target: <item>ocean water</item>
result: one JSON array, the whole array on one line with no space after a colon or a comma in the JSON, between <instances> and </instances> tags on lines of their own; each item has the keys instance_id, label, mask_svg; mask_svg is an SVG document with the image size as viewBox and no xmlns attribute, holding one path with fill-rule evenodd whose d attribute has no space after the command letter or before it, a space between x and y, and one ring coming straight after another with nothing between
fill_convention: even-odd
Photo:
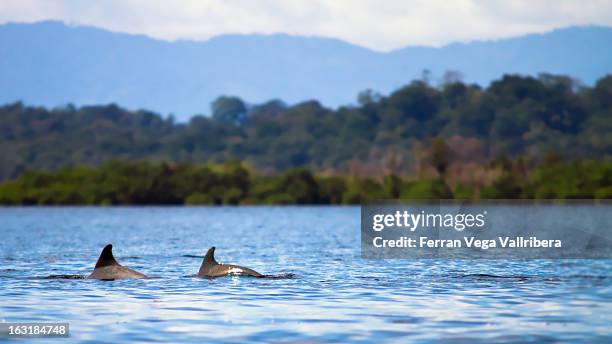
<instances>
[{"instance_id":1,"label":"ocean water","mask_svg":"<svg viewBox=\"0 0 612 344\"><path fill-rule=\"evenodd\" d=\"M0 322L70 322L70 341L98 343L136 342L227 343L265 342L290 343L368 342L425 343L436 342L459 343L538 343L545 342L612 343L612 260L455 261L411 260L365 260L360 257L359 207L217 207L78 208L0 208ZM50 277L61 275L85 276L90 273L103 246L112 242L115 258L124 265L158 279L103 281ZM217 261L243 265L264 273L284 276L290 278L264 279L237 276L208 279L194 277L206 250L215 245ZM68 342L60 338L43 342Z\"/></svg>"}]
</instances>

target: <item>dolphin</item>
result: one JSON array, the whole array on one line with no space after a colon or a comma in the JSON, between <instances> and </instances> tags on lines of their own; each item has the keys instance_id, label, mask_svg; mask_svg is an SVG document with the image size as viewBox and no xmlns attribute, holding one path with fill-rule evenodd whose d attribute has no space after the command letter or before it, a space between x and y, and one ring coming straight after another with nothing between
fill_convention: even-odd
<instances>
[{"instance_id":1,"label":"dolphin","mask_svg":"<svg viewBox=\"0 0 612 344\"><path fill-rule=\"evenodd\" d=\"M112 251L112 245L109 244L104 247L92 273L86 279L111 280L133 278L148 278L145 275L136 271L120 265L114 258Z\"/></svg>"},{"instance_id":2,"label":"dolphin","mask_svg":"<svg viewBox=\"0 0 612 344\"><path fill-rule=\"evenodd\" d=\"M211 247L207 252L205 256L202 264L197 275L197 276L202 277L217 277L229 275L243 275L257 277L267 277L249 268L239 266L235 265L224 264L220 264L215 260L214 255L215 247Z\"/></svg>"}]
</instances>

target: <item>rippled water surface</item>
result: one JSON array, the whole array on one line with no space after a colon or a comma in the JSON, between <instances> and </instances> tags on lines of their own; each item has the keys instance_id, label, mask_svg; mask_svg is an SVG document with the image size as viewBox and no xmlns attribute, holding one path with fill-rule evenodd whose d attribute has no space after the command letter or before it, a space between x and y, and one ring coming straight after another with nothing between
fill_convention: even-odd
<instances>
[{"instance_id":1,"label":"rippled water surface","mask_svg":"<svg viewBox=\"0 0 612 344\"><path fill-rule=\"evenodd\" d=\"M248 207L232 208L162 207L157 208L0 208L0 321L63 321L71 324L71 339L86 342L154 341L243 343L248 342L309 343L338 342L450 342L454 343L495 342L555 342L612 343L612 261L374 261L361 259L359 247L359 207ZM103 245L113 243L115 256L121 264L158 278L143 280L98 281L77 279L45 278L51 275L86 275L90 273ZM217 261L244 265L266 274L295 274L292 279L262 279L235 276L209 279L194 278L205 251L215 245Z\"/></svg>"}]
</instances>

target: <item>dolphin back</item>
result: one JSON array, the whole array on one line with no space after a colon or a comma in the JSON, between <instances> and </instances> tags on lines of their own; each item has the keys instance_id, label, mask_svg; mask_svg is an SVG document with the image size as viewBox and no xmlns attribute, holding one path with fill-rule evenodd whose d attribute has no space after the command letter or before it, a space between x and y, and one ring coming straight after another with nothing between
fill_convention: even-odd
<instances>
[{"instance_id":1,"label":"dolphin back","mask_svg":"<svg viewBox=\"0 0 612 344\"><path fill-rule=\"evenodd\" d=\"M236 265L220 264L216 261L214 257L215 248L213 245L207 252L201 265L197 275L203 277L216 277L230 275L244 275L258 277L263 277L263 275L249 268L244 267Z\"/></svg>"},{"instance_id":2,"label":"dolphin back","mask_svg":"<svg viewBox=\"0 0 612 344\"><path fill-rule=\"evenodd\" d=\"M112 252L112 245L109 244L104 247L92 272L87 278L89 279L110 280L130 278L147 278L144 274L120 265L115 259Z\"/></svg>"}]
</instances>

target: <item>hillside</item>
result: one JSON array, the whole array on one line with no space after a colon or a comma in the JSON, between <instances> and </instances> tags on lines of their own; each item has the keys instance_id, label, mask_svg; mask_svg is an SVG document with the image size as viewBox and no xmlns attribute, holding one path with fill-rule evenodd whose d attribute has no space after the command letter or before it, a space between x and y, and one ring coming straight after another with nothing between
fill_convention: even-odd
<instances>
[{"instance_id":1,"label":"hillside","mask_svg":"<svg viewBox=\"0 0 612 344\"><path fill-rule=\"evenodd\" d=\"M271 101L248 107L240 98L223 97L215 102L212 117L195 116L187 123L176 123L155 113L144 111L128 111L114 104L82 107L40 108L16 103L0 107L0 178L10 178L27 169L48 170L76 164L97 165L111 159L134 160L162 160L178 162L227 162L236 159L245 161L263 172L279 172L294 167L306 166L318 173L377 176L393 173L400 175L424 174L430 175L448 170L468 178L486 178L471 169L503 156L540 160L553 153L569 159L590 159L609 160L612 156L612 75L601 79L592 87L577 87L569 77L546 75L536 78L507 75L484 88L453 81L437 88L416 80L386 96L373 93L360 93L358 106L330 109L313 100L289 106L279 101Z\"/></svg>"}]
</instances>

